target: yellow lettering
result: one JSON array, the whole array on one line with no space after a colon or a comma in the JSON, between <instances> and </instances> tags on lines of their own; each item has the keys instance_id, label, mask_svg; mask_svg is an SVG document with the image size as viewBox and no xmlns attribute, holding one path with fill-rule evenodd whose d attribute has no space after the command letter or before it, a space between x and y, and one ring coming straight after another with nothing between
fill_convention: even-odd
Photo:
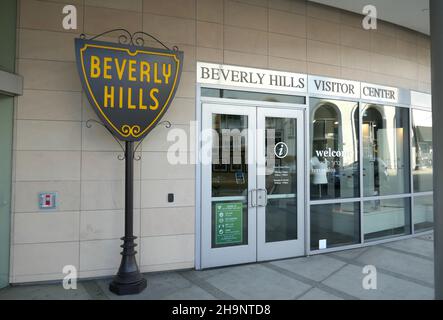
<instances>
[{"instance_id":1,"label":"yellow lettering","mask_svg":"<svg viewBox=\"0 0 443 320\"><path fill-rule=\"evenodd\" d=\"M157 97L153 94L155 93L159 94L159 89L155 88L153 88L150 92L150 98L154 101L154 105L150 105L150 109L152 110L156 110L158 108L159 104Z\"/></svg>"},{"instance_id":2,"label":"yellow lettering","mask_svg":"<svg viewBox=\"0 0 443 320\"><path fill-rule=\"evenodd\" d=\"M134 77L134 74L136 70L135 66L136 62L135 60L129 60L129 64L128 77L129 81L134 81L138 80Z\"/></svg>"},{"instance_id":3,"label":"yellow lettering","mask_svg":"<svg viewBox=\"0 0 443 320\"><path fill-rule=\"evenodd\" d=\"M122 109L123 107L123 87L119 87L119 108Z\"/></svg>"},{"instance_id":4,"label":"yellow lettering","mask_svg":"<svg viewBox=\"0 0 443 320\"><path fill-rule=\"evenodd\" d=\"M132 104L132 88L128 88L128 109L136 109L136 106Z\"/></svg>"},{"instance_id":5,"label":"yellow lettering","mask_svg":"<svg viewBox=\"0 0 443 320\"><path fill-rule=\"evenodd\" d=\"M119 65L119 61L118 58L116 58L114 59L115 63L118 77L119 80L122 80L123 76L123 72L124 72L127 61L126 59L122 61L122 63L123 64Z\"/></svg>"},{"instance_id":6,"label":"yellow lettering","mask_svg":"<svg viewBox=\"0 0 443 320\"><path fill-rule=\"evenodd\" d=\"M154 63L154 82L158 84L161 84L162 83L160 79L158 79L158 63Z\"/></svg>"},{"instance_id":7,"label":"yellow lettering","mask_svg":"<svg viewBox=\"0 0 443 320\"><path fill-rule=\"evenodd\" d=\"M105 86L104 89L104 106L114 108L114 88L112 85L111 87ZM109 91L110 88L110 93Z\"/></svg>"},{"instance_id":8,"label":"yellow lettering","mask_svg":"<svg viewBox=\"0 0 443 320\"><path fill-rule=\"evenodd\" d=\"M95 56L91 56L91 61L90 74L91 78L96 78L100 77L100 61L99 57Z\"/></svg>"},{"instance_id":9,"label":"yellow lettering","mask_svg":"<svg viewBox=\"0 0 443 320\"><path fill-rule=\"evenodd\" d=\"M112 76L108 74L108 71L111 70L111 66L109 64L112 60L111 58L107 57L104 58L103 69L103 78L106 79L112 80Z\"/></svg>"},{"instance_id":10,"label":"yellow lettering","mask_svg":"<svg viewBox=\"0 0 443 320\"><path fill-rule=\"evenodd\" d=\"M147 110L147 105L143 105L143 89L140 88L139 91L139 109L142 110Z\"/></svg>"},{"instance_id":11,"label":"yellow lettering","mask_svg":"<svg viewBox=\"0 0 443 320\"><path fill-rule=\"evenodd\" d=\"M148 84L150 81L150 65L149 63L145 61L141 61L140 66L140 81L143 82L145 77Z\"/></svg>"},{"instance_id":12,"label":"yellow lettering","mask_svg":"<svg viewBox=\"0 0 443 320\"><path fill-rule=\"evenodd\" d=\"M163 74L165 81L166 85L167 84L169 83L169 79L171 76L171 64L163 64ZM166 65L168 69L166 71Z\"/></svg>"}]
</instances>

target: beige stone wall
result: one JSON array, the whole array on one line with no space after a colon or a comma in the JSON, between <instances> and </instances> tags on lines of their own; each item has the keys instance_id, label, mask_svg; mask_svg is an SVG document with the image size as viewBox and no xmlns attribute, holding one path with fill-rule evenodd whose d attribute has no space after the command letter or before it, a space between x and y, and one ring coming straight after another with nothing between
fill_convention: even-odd
<instances>
[{"instance_id":1,"label":"beige stone wall","mask_svg":"<svg viewBox=\"0 0 443 320\"><path fill-rule=\"evenodd\" d=\"M296 0L162 0L74 0L56 1L20 0L18 35L18 72L24 76L24 95L16 100L15 121L11 282L22 282L59 279L64 265L71 264L77 266L81 277L112 275L119 264L120 238L123 233L123 195L124 163L116 159L121 150L105 130L97 125L87 129L84 122L95 117L81 88L75 65L74 38L83 33L94 35L119 26L133 32L141 30L151 33L169 45L178 45L185 53L185 64L180 87L174 102L165 118L173 123L174 127L189 130L189 121L195 119L195 69L197 60L298 72L370 82L430 92L429 37L382 22L377 31L362 31L360 16ZM139 237L138 260L142 271L190 268L194 265L195 174L193 165L173 166L167 164L167 128L156 128L140 148L142 160L136 163L135 203L136 233ZM60 204L57 210L51 213L38 211L37 196L38 191L58 191ZM77 4L79 29L73 32L62 30L62 3ZM167 204L167 193L175 193L175 203Z\"/></svg>"}]
</instances>

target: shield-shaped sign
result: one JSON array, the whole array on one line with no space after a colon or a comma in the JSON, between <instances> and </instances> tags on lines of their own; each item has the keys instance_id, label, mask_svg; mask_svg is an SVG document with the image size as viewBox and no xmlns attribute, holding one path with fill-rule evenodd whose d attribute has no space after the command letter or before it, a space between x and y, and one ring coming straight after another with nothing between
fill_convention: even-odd
<instances>
[{"instance_id":1,"label":"shield-shaped sign","mask_svg":"<svg viewBox=\"0 0 443 320\"><path fill-rule=\"evenodd\" d=\"M183 64L183 52L175 50L168 50L82 39L75 39L77 66L81 81L85 92L93 109L104 124L118 139L125 141L138 141L145 137L155 126L165 114L173 99L179 83Z\"/></svg>"}]
</instances>

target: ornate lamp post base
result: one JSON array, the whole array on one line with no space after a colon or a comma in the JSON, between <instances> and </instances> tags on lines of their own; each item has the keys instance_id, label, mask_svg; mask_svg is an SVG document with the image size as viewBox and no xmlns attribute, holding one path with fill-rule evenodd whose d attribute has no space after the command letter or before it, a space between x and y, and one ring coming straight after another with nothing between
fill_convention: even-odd
<instances>
[{"instance_id":1,"label":"ornate lamp post base","mask_svg":"<svg viewBox=\"0 0 443 320\"><path fill-rule=\"evenodd\" d=\"M141 293L147 287L147 283L146 279L142 278L139 280L135 282L130 283L126 283L124 279L120 279L119 275L117 275L109 287L110 291L118 295L129 295ZM129 277L132 277L132 274L128 274Z\"/></svg>"},{"instance_id":2,"label":"ornate lamp post base","mask_svg":"<svg viewBox=\"0 0 443 320\"><path fill-rule=\"evenodd\" d=\"M109 287L110 291L118 295L126 295L137 294L143 291L147 286L147 281L142 275L139 271L136 260L135 256L137 252L133 249L138 245L133 242L137 238L134 236L125 237L121 238L124 242L122 246L123 250L122 254L122 258L119 270Z\"/></svg>"}]
</instances>

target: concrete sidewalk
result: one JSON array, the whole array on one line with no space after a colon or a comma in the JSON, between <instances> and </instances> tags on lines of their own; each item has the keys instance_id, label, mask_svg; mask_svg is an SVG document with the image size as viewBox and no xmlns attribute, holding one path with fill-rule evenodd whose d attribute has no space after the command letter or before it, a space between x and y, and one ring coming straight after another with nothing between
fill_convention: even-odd
<instances>
[{"instance_id":1,"label":"concrete sidewalk","mask_svg":"<svg viewBox=\"0 0 443 320\"><path fill-rule=\"evenodd\" d=\"M111 279L84 281L78 282L78 290L64 290L61 283L15 286L0 290L0 299L156 299L301 299L317 300L334 299L433 299L433 235L427 235L411 239L365 248L303 258L215 269L206 271L186 271L144 274L148 282L148 288L139 295L120 297L113 294L107 289ZM376 265L378 276L378 290L364 290L362 286L363 275L362 270L365 265Z\"/></svg>"}]
</instances>

